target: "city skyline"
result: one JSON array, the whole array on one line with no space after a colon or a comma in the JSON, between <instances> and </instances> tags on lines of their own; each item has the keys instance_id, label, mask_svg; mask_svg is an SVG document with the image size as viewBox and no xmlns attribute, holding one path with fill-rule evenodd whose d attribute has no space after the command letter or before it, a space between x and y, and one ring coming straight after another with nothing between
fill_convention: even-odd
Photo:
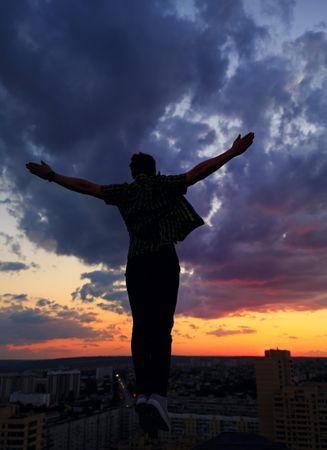
<instances>
[{"instance_id":1,"label":"city skyline","mask_svg":"<svg viewBox=\"0 0 327 450\"><path fill-rule=\"evenodd\" d=\"M181 261L181 283L173 333L173 355L262 356L262 348L289 348L293 356L327 356L325 323L327 319L326 274L327 251L325 218L327 169L325 132L327 65L327 3L320 0L275 1L183 1L163 3L99 2L96 7L84 2L24 2L20 8L9 2L0 6L1 35L0 53L3 65L0 75L0 97L3 105L0 135L0 152L3 164L0 189L0 285L0 359L34 359L102 355L130 355L131 320L124 278L128 236L117 210L94 198L83 196L31 176L25 169L25 162L46 160L56 172L104 184L131 181L128 165L131 154L140 150L153 154L161 173L176 174L185 172L204 159L225 151L239 133L256 132L254 147L199 185L189 188L187 197L207 223L176 247Z\"/></svg>"},{"instance_id":2,"label":"city skyline","mask_svg":"<svg viewBox=\"0 0 327 450\"><path fill-rule=\"evenodd\" d=\"M170 382L169 409L172 427L169 433L161 431L156 439L149 438L140 428L134 407L135 397L135 379L131 360L127 365L123 358L89 359L81 358L77 361L67 361L64 366L62 361L33 365L33 361L26 361L20 367L16 360L12 362L15 371L0 372L1 429L0 448L13 444L22 449L28 449L29 438L39 441L40 448L53 449L97 449L162 448L181 450L197 449L200 444L211 446L211 442L240 443L244 444L249 441L249 448L275 443L277 448L304 449L313 450L322 448L326 442L326 426L325 417L327 402L326 358L293 358L289 350L265 349L264 356L257 358L176 358ZM30 422L36 425L39 418L39 432L29 430Z\"/></svg>"}]
</instances>

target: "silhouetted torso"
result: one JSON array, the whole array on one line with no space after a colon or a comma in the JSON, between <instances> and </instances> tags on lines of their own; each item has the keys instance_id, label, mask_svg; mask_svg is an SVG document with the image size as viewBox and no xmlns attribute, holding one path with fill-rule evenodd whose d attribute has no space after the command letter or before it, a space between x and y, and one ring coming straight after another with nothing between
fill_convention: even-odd
<instances>
[{"instance_id":1,"label":"silhouetted torso","mask_svg":"<svg viewBox=\"0 0 327 450\"><path fill-rule=\"evenodd\" d=\"M130 258L137 255L156 252L164 245L182 240L193 230L204 223L202 219L196 212L184 196L187 190L185 174L168 176L162 175L149 176L144 174L136 175L135 182L102 186L102 192L106 203L118 207L126 225L130 236L130 243L128 257Z\"/></svg>"}]
</instances>

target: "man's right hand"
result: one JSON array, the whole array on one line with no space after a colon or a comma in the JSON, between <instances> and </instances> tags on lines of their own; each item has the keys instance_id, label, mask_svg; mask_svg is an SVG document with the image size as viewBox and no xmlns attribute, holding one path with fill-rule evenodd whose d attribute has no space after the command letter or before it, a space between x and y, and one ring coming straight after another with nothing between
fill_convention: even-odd
<instances>
[{"instance_id":1,"label":"man's right hand","mask_svg":"<svg viewBox=\"0 0 327 450\"><path fill-rule=\"evenodd\" d=\"M235 156L240 155L246 151L252 144L254 139L254 134L252 131L243 137L240 135L236 138L230 150Z\"/></svg>"},{"instance_id":2,"label":"man's right hand","mask_svg":"<svg viewBox=\"0 0 327 450\"><path fill-rule=\"evenodd\" d=\"M242 138L241 135L238 135L231 148L225 152L215 157L202 162L186 173L186 182L187 186L190 186L205 178L217 170L233 158L245 152L249 146L253 143L254 133L250 132Z\"/></svg>"},{"instance_id":3,"label":"man's right hand","mask_svg":"<svg viewBox=\"0 0 327 450\"><path fill-rule=\"evenodd\" d=\"M26 164L26 168L34 175L46 180L47 179L50 172L52 172L52 168L41 160L41 164L30 162Z\"/></svg>"}]
</instances>

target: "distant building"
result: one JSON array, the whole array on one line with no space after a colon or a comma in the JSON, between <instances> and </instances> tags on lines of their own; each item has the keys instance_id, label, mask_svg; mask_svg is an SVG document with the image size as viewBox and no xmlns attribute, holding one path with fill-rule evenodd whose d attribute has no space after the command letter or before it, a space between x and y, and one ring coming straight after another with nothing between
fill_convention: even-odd
<instances>
[{"instance_id":1,"label":"distant building","mask_svg":"<svg viewBox=\"0 0 327 450\"><path fill-rule=\"evenodd\" d=\"M114 448L116 449L119 442L123 440L127 440L132 435L134 440L138 426L138 422L135 411L124 407L102 411L94 411L90 413L80 414L75 417L71 416L67 417L53 416L49 414L46 426L46 450L108 450Z\"/></svg>"},{"instance_id":2,"label":"distant building","mask_svg":"<svg viewBox=\"0 0 327 450\"><path fill-rule=\"evenodd\" d=\"M70 371L49 371L47 375L48 383L48 391L50 394L51 402L55 403L65 401L68 397L70 395L75 399L79 397L80 391L80 384L81 372L78 370L72 370Z\"/></svg>"},{"instance_id":3,"label":"distant building","mask_svg":"<svg viewBox=\"0 0 327 450\"><path fill-rule=\"evenodd\" d=\"M34 380L34 387L33 392L36 393L47 393L48 391L48 380L46 376L39 376L37 375Z\"/></svg>"},{"instance_id":4,"label":"distant building","mask_svg":"<svg viewBox=\"0 0 327 450\"><path fill-rule=\"evenodd\" d=\"M282 442L293 449L318 450L327 449L327 383L310 383L299 386L289 386L285 387L278 393L274 396L274 409L276 442Z\"/></svg>"},{"instance_id":5,"label":"distant building","mask_svg":"<svg viewBox=\"0 0 327 450\"><path fill-rule=\"evenodd\" d=\"M189 450L193 448L196 443L200 443L214 437L223 432L230 432L230 431L243 433L258 433L258 418L233 416L225 416L205 414L186 414L170 413L171 425L171 431L168 433L163 431L159 431L159 440L155 443L143 434L139 432L140 428L138 426L133 431L130 427L130 433L121 434L117 449L120 450L134 449L151 450L158 448L168 450Z\"/></svg>"},{"instance_id":6,"label":"distant building","mask_svg":"<svg viewBox=\"0 0 327 450\"><path fill-rule=\"evenodd\" d=\"M44 450L44 442L43 438L44 432L44 414L20 414L19 409L16 405L0 405L0 450L7 450L11 449L24 450Z\"/></svg>"},{"instance_id":7,"label":"distant building","mask_svg":"<svg viewBox=\"0 0 327 450\"><path fill-rule=\"evenodd\" d=\"M162 450L163 448L166 450L171 450L171 447L167 447L167 445L162 443L162 441L157 439L153 439L149 438L146 434L139 433L138 435L132 437L128 440L118 442L115 446L115 450ZM189 448L184 450L190 450Z\"/></svg>"},{"instance_id":8,"label":"distant building","mask_svg":"<svg viewBox=\"0 0 327 450\"><path fill-rule=\"evenodd\" d=\"M30 372L24 372L20 373L4 373L0 374L0 402L8 402L11 394L15 392L21 392L26 394L37 393L47 393L47 388L46 379L42 378L37 374Z\"/></svg>"},{"instance_id":9,"label":"distant building","mask_svg":"<svg viewBox=\"0 0 327 450\"><path fill-rule=\"evenodd\" d=\"M21 374L19 373L4 373L0 374L0 402L4 403L9 401L10 395L12 392L17 391L21 391L22 389Z\"/></svg>"},{"instance_id":10,"label":"distant building","mask_svg":"<svg viewBox=\"0 0 327 450\"><path fill-rule=\"evenodd\" d=\"M185 439L193 444L199 442L212 438L222 432L228 432L257 433L259 432L258 419L252 417L232 416L228 416L205 414L181 414L173 413L170 414L171 422L171 430L169 438L170 443Z\"/></svg>"},{"instance_id":11,"label":"distant building","mask_svg":"<svg viewBox=\"0 0 327 450\"><path fill-rule=\"evenodd\" d=\"M34 393L24 394L26 393L20 392L15 392L10 395L10 397L9 402L12 403L19 402L25 405L30 404L36 406L40 406L42 405L49 406L50 402L50 394Z\"/></svg>"},{"instance_id":12,"label":"distant building","mask_svg":"<svg viewBox=\"0 0 327 450\"><path fill-rule=\"evenodd\" d=\"M110 424L111 421L109 412L100 412L75 418L71 418L64 420L60 420L55 423L47 425L46 430L46 450L103 450L110 449L110 444L111 438L110 433L111 429Z\"/></svg>"},{"instance_id":13,"label":"distant building","mask_svg":"<svg viewBox=\"0 0 327 450\"><path fill-rule=\"evenodd\" d=\"M239 398L230 396L226 397L188 395L188 397L173 395L168 399L169 412L204 414L230 416L235 416L258 417L257 402L256 400L249 398Z\"/></svg>"},{"instance_id":14,"label":"distant building","mask_svg":"<svg viewBox=\"0 0 327 450\"><path fill-rule=\"evenodd\" d=\"M111 381L113 378L113 367L111 366L102 366L96 368L96 379L99 381L103 380L105 378L109 378Z\"/></svg>"},{"instance_id":15,"label":"distant building","mask_svg":"<svg viewBox=\"0 0 327 450\"><path fill-rule=\"evenodd\" d=\"M126 407L126 405L122 405L124 406L119 407L117 411L119 424L118 433L119 431L119 441L123 441L136 434L137 430L139 430L139 419L134 407Z\"/></svg>"},{"instance_id":16,"label":"distant building","mask_svg":"<svg viewBox=\"0 0 327 450\"><path fill-rule=\"evenodd\" d=\"M260 434L276 442L274 419L274 395L284 387L293 385L293 378L294 376L292 360L290 358L290 352L286 350L265 350L265 358L259 359L256 363L256 375L257 391L259 418Z\"/></svg>"},{"instance_id":17,"label":"distant building","mask_svg":"<svg viewBox=\"0 0 327 450\"><path fill-rule=\"evenodd\" d=\"M223 433L214 438L195 447L192 447L192 450L240 450L238 449L247 450L286 450L286 446L272 442L265 438L261 436L254 434L247 434L231 432L229 433Z\"/></svg>"},{"instance_id":18,"label":"distant building","mask_svg":"<svg viewBox=\"0 0 327 450\"><path fill-rule=\"evenodd\" d=\"M308 383L300 385L295 385L294 380L292 363L289 350L270 350L265 352L265 357L257 361L256 372L259 415L260 430L261 434L276 442L282 443L292 450L318 450L327 449L327 383Z\"/></svg>"}]
</instances>

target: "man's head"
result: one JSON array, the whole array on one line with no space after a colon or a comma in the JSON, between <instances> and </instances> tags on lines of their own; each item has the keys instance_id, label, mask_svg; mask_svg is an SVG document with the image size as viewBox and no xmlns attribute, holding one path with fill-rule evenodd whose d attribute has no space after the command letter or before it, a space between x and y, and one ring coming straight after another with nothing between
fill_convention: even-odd
<instances>
[{"instance_id":1,"label":"man's head","mask_svg":"<svg viewBox=\"0 0 327 450\"><path fill-rule=\"evenodd\" d=\"M131 159L130 166L131 171L133 179L134 178L140 174L155 175L156 173L156 164L155 160L151 155L143 153L139 152L141 153L134 154Z\"/></svg>"}]
</instances>

